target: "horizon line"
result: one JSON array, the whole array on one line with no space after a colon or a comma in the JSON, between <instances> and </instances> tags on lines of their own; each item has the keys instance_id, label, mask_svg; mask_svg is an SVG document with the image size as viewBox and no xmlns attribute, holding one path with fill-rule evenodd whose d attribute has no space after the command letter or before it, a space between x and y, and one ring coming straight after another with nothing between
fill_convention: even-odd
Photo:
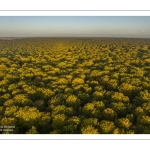
<instances>
[{"instance_id":1,"label":"horizon line","mask_svg":"<svg viewBox=\"0 0 150 150\"><path fill-rule=\"evenodd\" d=\"M133 39L137 38L140 39L138 38L150 39L150 37L126 37L122 36L124 37L120 36L15 36L17 37L13 36L10 36L6 37L0 37L0 39L15 38L135 38Z\"/></svg>"}]
</instances>

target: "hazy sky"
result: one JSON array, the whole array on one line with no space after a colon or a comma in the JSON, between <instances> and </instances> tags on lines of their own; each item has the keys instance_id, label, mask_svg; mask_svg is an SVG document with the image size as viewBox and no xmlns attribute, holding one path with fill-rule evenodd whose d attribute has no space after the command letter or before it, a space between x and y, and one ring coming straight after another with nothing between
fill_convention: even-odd
<instances>
[{"instance_id":1,"label":"hazy sky","mask_svg":"<svg viewBox=\"0 0 150 150\"><path fill-rule=\"evenodd\" d=\"M0 37L41 37L46 36L46 37L50 36L50 37L54 36L69 37L67 36L80 37L84 36L87 37L93 36L100 37L150 37L150 17L148 16L134 16L136 17L128 16L120 16L122 17L114 16L108 16L110 17L104 16L59 16L61 17L53 16L32 16L34 17L30 16L24 17L26 16L21 16L17 17L13 16L7 17L9 16L0 16Z\"/></svg>"}]
</instances>

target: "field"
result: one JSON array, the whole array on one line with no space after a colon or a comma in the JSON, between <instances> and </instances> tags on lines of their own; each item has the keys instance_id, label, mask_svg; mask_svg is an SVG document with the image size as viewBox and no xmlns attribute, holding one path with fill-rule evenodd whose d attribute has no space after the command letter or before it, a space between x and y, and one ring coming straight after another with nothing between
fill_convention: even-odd
<instances>
[{"instance_id":1,"label":"field","mask_svg":"<svg viewBox=\"0 0 150 150\"><path fill-rule=\"evenodd\" d=\"M0 132L3 134L63 134L150 134L150 39L116 38L17 38L0 39Z\"/></svg>"}]
</instances>

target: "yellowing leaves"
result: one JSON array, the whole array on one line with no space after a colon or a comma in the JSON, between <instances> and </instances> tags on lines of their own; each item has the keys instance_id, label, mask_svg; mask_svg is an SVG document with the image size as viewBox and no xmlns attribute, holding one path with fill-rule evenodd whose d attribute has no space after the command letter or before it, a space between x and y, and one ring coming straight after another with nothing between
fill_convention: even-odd
<instances>
[{"instance_id":1,"label":"yellowing leaves","mask_svg":"<svg viewBox=\"0 0 150 150\"><path fill-rule=\"evenodd\" d=\"M125 103L129 102L129 100L128 96L124 96L124 94L123 93L115 92L113 93L115 94L112 94L111 98L113 102L125 102Z\"/></svg>"},{"instance_id":2,"label":"yellowing leaves","mask_svg":"<svg viewBox=\"0 0 150 150\"><path fill-rule=\"evenodd\" d=\"M111 121L103 120L100 122L100 126L101 132L106 134L107 132L107 134L112 132L115 127L114 123Z\"/></svg>"},{"instance_id":3,"label":"yellowing leaves","mask_svg":"<svg viewBox=\"0 0 150 150\"><path fill-rule=\"evenodd\" d=\"M73 95L69 95L66 100L66 104L69 106L78 106L80 103L80 101L77 96Z\"/></svg>"},{"instance_id":4,"label":"yellowing leaves","mask_svg":"<svg viewBox=\"0 0 150 150\"><path fill-rule=\"evenodd\" d=\"M95 129L92 125L88 125L88 126L82 128L81 131L82 134L98 134L98 129Z\"/></svg>"},{"instance_id":5,"label":"yellowing leaves","mask_svg":"<svg viewBox=\"0 0 150 150\"><path fill-rule=\"evenodd\" d=\"M41 114L37 108L33 107L26 106L21 108L15 113L15 115L16 117L22 119L26 122L33 121L31 120L36 121L37 121L37 118L38 120L41 116Z\"/></svg>"},{"instance_id":6,"label":"yellowing leaves","mask_svg":"<svg viewBox=\"0 0 150 150\"><path fill-rule=\"evenodd\" d=\"M13 98L16 105L21 106L27 106L32 104L32 101L29 99L28 98L26 95L22 94L19 94L17 95Z\"/></svg>"},{"instance_id":7,"label":"yellowing leaves","mask_svg":"<svg viewBox=\"0 0 150 150\"><path fill-rule=\"evenodd\" d=\"M84 80L81 78L75 78L74 80L73 78L72 85L73 86L84 84Z\"/></svg>"},{"instance_id":8,"label":"yellowing leaves","mask_svg":"<svg viewBox=\"0 0 150 150\"><path fill-rule=\"evenodd\" d=\"M5 71L7 69L6 65L2 64L0 64L0 71Z\"/></svg>"},{"instance_id":9,"label":"yellowing leaves","mask_svg":"<svg viewBox=\"0 0 150 150\"><path fill-rule=\"evenodd\" d=\"M118 125L122 128L129 129L132 124L129 120L130 119L125 118L121 118L119 119L118 120Z\"/></svg>"}]
</instances>

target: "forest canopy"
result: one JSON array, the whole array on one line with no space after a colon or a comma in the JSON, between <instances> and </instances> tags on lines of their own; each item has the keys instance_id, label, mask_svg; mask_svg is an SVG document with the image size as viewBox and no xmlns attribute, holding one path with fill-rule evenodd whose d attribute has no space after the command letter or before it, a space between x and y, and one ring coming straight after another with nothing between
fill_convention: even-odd
<instances>
[{"instance_id":1,"label":"forest canopy","mask_svg":"<svg viewBox=\"0 0 150 150\"><path fill-rule=\"evenodd\" d=\"M17 134L150 134L150 39L106 38L17 38L19 39L0 40L0 133ZM4 126L8 129L9 126L12 130L4 130Z\"/></svg>"}]
</instances>

